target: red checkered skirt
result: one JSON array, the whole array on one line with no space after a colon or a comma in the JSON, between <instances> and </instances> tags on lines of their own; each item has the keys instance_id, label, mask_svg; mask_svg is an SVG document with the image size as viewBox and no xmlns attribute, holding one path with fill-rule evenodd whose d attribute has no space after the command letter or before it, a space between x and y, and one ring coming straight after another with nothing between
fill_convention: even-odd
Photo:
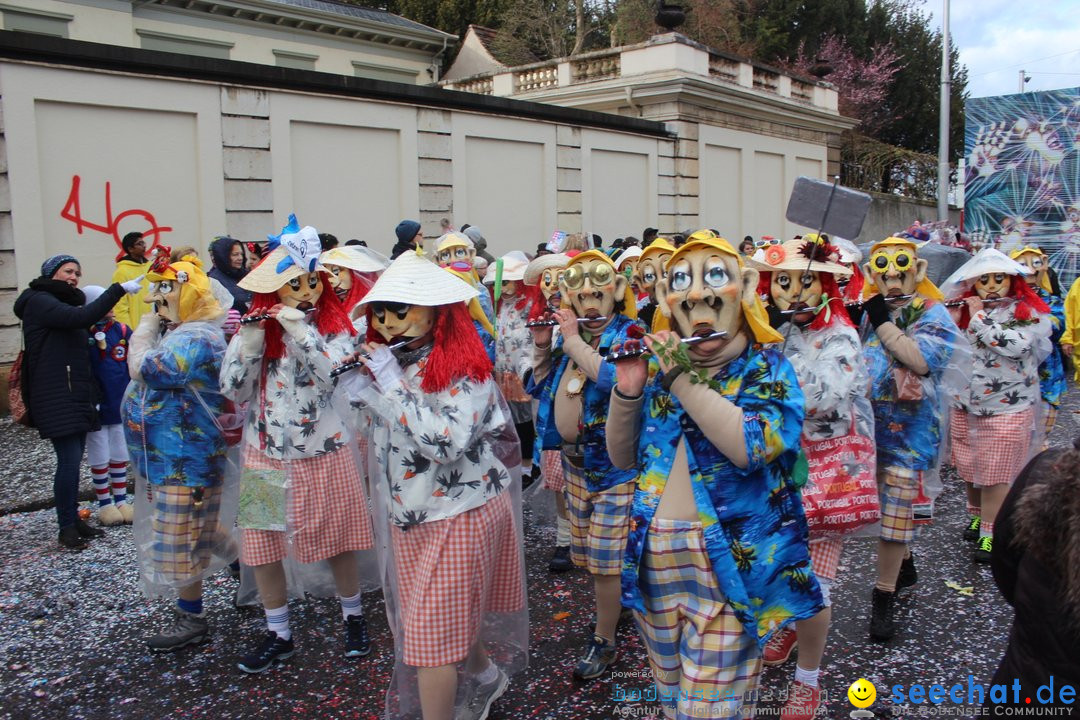
<instances>
[{"instance_id":1,"label":"red checkered skirt","mask_svg":"<svg viewBox=\"0 0 1080 720\"><path fill-rule=\"evenodd\" d=\"M245 453L245 467L277 470L285 468L289 484L286 503L287 528L285 532L244 529L241 560L244 564L255 566L281 561L289 553L299 562L309 563L331 558L346 552L370 549L374 544L371 518L355 456L351 449L346 448L314 457L291 460L284 462L268 458L256 448L248 446Z\"/></svg>"},{"instance_id":2,"label":"red checkered skirt","mask_svg":"<svg viewBox=\"0 0 1080 720\"><path fill-rule=\"evenodd\" d=\"M843 537L821 537L811 539L809 543L809 553L813 571L818 577L828 581L834 581L837 575L839 563L843 548Z\"/></svg>"},{"instance_id":3,"label":"red checkered skirt","mask_svg":"<svg viewBox=\"0 0 1080 720\"><path fill-rule=\"evenodd\" d=\"M549 490L560 493L564 491L566 486L566 480L562 465L562 460L561 451L557 450L543 450L541 453L541 468L544 481L544 487Z\"/></svg>"},{"instance_id":4,"label":"red checkered skirt","mask_svg":"<svg viewBox=\"0 0 1080 720\"><path fill-rule=\"evenodd\" d=\"M405 530L394 526L391 530L398 594L403 662L408 666L435 667L463 661L480 635L485 613L504 613L521 611L525 605L524 574L519 536L509 492L503 492L483 505L450 518L421 524Z\"/></svg>"},{"instance_id":5,"label":"red checkered skirt","mask_svg":"<svg viewBox=\"0 0 1080 720\"><path fill-rule=\"evenodd\" d=\"M1034 422L1034 408L1029 408L1020 412L987 416L979 416L954 408L952 412L950 433L953 463L964 480L979 486L989 486L1012 483L1023 468L1029 456Z\"/></svg>"}]
</instances>

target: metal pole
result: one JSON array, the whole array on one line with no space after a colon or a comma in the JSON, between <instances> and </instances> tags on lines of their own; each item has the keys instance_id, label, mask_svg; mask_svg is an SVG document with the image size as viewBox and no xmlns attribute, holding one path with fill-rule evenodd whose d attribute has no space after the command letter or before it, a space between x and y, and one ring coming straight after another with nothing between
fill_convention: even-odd
<instances>
[{"instance_id":1,"label":"metal pole","mask_svg":"<svg viewBox=\"0 0 1080 720\"><path fill-rule=\"evenodd\" d=\"M1026 81L1025 73L1026 75L1026 70L1019 70L1019 77L1018 92L1023 94L1024 90L1024 86Z\"/></svg>"},{"instance_id":2,"label":"metal pole","mask_svg":"<svg viewBox=\"0 0 1080 720\"><path fill-rule=\"evenodd\" d=\"M951 92L949 16L950 0L943 0L944 7L942 29L942 57L939 128L938 175L938 200L937 205L939 221L948 221L949 157L950 102Z\"/></svg>"}]
</instances>

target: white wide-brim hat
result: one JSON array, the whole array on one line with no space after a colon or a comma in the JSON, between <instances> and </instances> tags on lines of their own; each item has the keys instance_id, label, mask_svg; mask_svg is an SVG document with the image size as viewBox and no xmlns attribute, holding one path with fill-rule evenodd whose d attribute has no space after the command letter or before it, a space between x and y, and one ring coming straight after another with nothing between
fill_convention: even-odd
<instances>
[{"instance_id":1,"label":"white wide-brim hat","mask_svg":"<svg viewBox=\"0 0 1080 720\"><path fill-rule=\"evenodd\" d=\"M321 253L319 261L322 265L334 265L347 268L360 273L376 273L384 271L391 263L390 259L378 252L363 246L354 245L337 247Z\"/></svg>"},{"instance_id":2,"label":"white wide-brim hat","mask_svg":"<svg viewBox=\"0 0 1080 720\"><path fill-rule=\"evenodd\" d=\"M376 302L389 302L425 306L438 306L467 301L478 296L479 291L457 277L424 258L413 252L405 252L392 262L361 301L361 305Z\"/></svg>"},{"instance_id":3,"label":"white wide-brim hat","mask_svg":"<svg viewBox=\"0 0 1080 720\"><path fill-rule=\"evenodd\" d=\"M947 298L960 294L966 290L968 286L984 274L1001 273L1022 277L1026 277L1032 273L1026 265L1010 258L1000 251L994 248L984 248L978 252L958 269L942 284L941 291Z\"/></svg>"},{"instance_id":4,"label":"white wide-brim hat","mask_svg":"<svg viewBox=\"0 0 1080 720\"><path fill-rule=\"evenodd\" d=\"M503 282L523 280L525 272L529 264L528 258L522 251L511 251L500 258L503 262L501 279ZM489 285L495 284L498 260L495 262L489 263L483 282Z\"/></svg>"},{"instance_id":5,"label":"white wide-brim hat","mask_svg":"<svg viewBox=\"0 0 1080 720\"><path fill-rule=\"evenodd\" d=\"M790 240L780 245L771 245L757 250L752 257L747 260L746 264L760 271L807 271L831 273L835 275L845 276L853 274L851 268L838 262L839 252L828 261L812 260L801 251L814 241L803 238Z\"/></svg>"},{"instance_id":6,"label":"white wide-brim hat","mask_svg":"<svg viewBox=\"0 0 1080 720\"><path fill-rule=\"evenodd\" d=\"M565 268L570 261L571 257L563 253L540 255L528 263L523 276L523 280L526 285L533 286L538 284L543 272L549 269L558 269Z\"/></svg>"},{"instance_id":7,"label":"white wide-brim hat","mask_svg":"<svg viewBox=\"0 0 1080 720\"><path fill-rule=\"evenodd\" d=\"M640 258L643 251L639 246L631 246L623 251L619 256L615 264L617 270L621 271L626 262L633 259Z\"/></svg>"},{"instance_id":8,"label":"white wide-brim hat","mask_svg":"<svg viewBox=\"0 0 1080 720\"><path fill-rule=\"evenodd\" d=\"M255 293L273 293L293 279L301 276L308 272L305 268L292 264L278 272L279 263L289 257L289 253L284 246L279 246L262 259L249 273L237 282L238 286ZM325 272L327 268L317 263L313 271Z\"/></svg>"}]
</instances>

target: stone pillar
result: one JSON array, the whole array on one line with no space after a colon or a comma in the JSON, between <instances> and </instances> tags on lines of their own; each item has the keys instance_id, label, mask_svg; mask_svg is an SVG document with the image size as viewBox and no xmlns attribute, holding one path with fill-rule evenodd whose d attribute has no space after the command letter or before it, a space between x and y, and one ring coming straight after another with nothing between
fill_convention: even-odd
<instances>
[{"instance_id":1,"label":"stone pillar","mask_svg":"<svg viewBox=\"0 0 1080 720\"><path fill-rule=\"evenodd\" d=\"M225 86L221 88L221 99L224 183L227 235L243 241L264 241L268 233L275 232L272 181L272 166L270 144L269 94L263 90Z\"/></svg>"},{"instance_id":2,"label":"stone pillar","mask_svg":"<svg viewBox=\"0 0 1080 720\"><path fill-rule=\"evenodd\" d=\"M14 242L12 226L11 207L6 149L2 112L0 112L0 412L5 413L9 412L8 401L8 374L21 346L21 328L13 310L13 304L18 295Z\"/></svg>"},{"instance_id":3,"label":"stone pillar","mask_svg":"<svg viewBox=\"0 0 1080 720\"><path fill-rule=\"evenodd\" d=\"M419 201L420 220L425 238L431 240L439 237L442 233L440 222L443 217L453 219L453 179L451 134L452 130L452 115L451 111L423 108L417 108L417 130ZM434 251L434 243L426 242L424 249Z\"/></svg>"},{"instance_id":4,"label":"stone pillar","mask_svg":"<svg viewBox=\"0 0 1080 720\"><path fill-rule=\"evenodd\" d=\"M557 175L557 217L558 229L570 234L582 232L582 169L581 128L561 125L557 127L556 169Z\"/></svg>"}]
</instances>

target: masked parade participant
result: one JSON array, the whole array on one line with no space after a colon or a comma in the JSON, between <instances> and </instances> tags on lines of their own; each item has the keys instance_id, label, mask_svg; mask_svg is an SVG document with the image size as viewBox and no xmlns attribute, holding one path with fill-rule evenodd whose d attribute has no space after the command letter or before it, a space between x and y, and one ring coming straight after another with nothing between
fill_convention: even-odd
<instances>
[{"instance_id":1,"label":"masked parade participant","mask_svg":"<svg viewBox=\"0 0 1080 720\"><path fill-rule=\"evenodd\" d=\"M146 641L152 652L168 652L204 642L210 631L203 613L202 581L235 559L237 547L231 535L237 508L235 477L226 482L226 441L218 418L225 413L218 376L226 347L220 323L226 312L213 296L210 280L196 258L189 256L170 264L167 248L152 263L146 279L152 284L145 299L157 309L143 316L129 343L128 364L131 380L122 408L129 451L136 471L134 534L144 589L148 595L179 594L172 624Z\"/></svg>"},{"instance_id":2,"label":"masked parade participant","mask_svg":"<svg viewBox=\"0 0 1080 720\"><path fill-rule=\"evenodd\" d=\"M626 277L617 273L611 260L600 250L589 250L571 257L559 281L563 307L554 314L559 323L559 338L553 343L552 327L532 328L535 347L530 392L540 400L536 427L542 449L561 445L571 532L571 556L574 564L585 569L593 576L596 606L595 632L573 674L580 679L599 678L616 659L615 632L621 611L619 578L629 525L629 511L633 493L634 471L612 466L604 442L607 425L607 398L614 384L614 366L604 360L611 346L624 342L637 312Z\"/></svg>"},{"instance_id":3,"label":"masked parade participant","mask_svg":"<svg viewBox=\"0 0 1080 720\"><path fill-rule=\"evenodd\" d=\"M648 294L648 301L640 311L640 320L653 330L658 331L667 328L667 321L662 312L658 318L655 314L657 306L656 284L664 278L664 269L675 248L666 238L658 237L648 246L644 249L638 259L637 270L640 291Z\"/></svg>"},{"instance_id":4,"label":"masked parade participant","mask_svg":"<svg viewBox=\"0 0 1080 720\"><path fill-rule=\"evenodd\" d=\"M1011 259L996 249L987 248L980 251L947 279L943 291L964 301L952 310L954 318L973 348L971 385L957 396L952 412L950 434L953 463L967 487L968 511L972 518L967 529L977 532L973 560L990 563L995 518L1013 482L1036 450L1043 428L1038 416L1042 408L1038 365L1050 352L1051 324L1048 307L1025 282L1028 266Z\"/></svg>"},{"instance_id":5,"label":"masked parade participant","mask_svg":"<svg viewBox=\"0 0 1080 720\"><path fill-rule=\"evenodd\" d=\"M483 293L478 293L477 297L471 298L467 303L467 307L474 326L489 359L494 366L496 359L496 352L495 329L480 303L479 298ZM468 263L457 261L443 267L444 270L461 280L471 285L474 277L474 271Z\"/></svg>"},{"instance_id":6,"label":"masked parade participant","mask_svg":"<svg viewBox=\"0 0 1080 720\"><path fill-rule=\"evenodd\" d=\"M492 703L506 690L509 676L526 665L528 637L519 480L520 453L509 410L492 379L492 367L475 332L465 303L477 295L471 286L411 252L395 260L363 300L369 319L368 341L359 354L366 368L342 375L342 384L360 410L360 426L369 428L374 457L371 483L382 546L389 549L383 586L390 625L395 638L395 669L386 704L388 717L414 717L418 708L425 720L485 719ZM459 692L459 670L465 681Z\"/></svg>"},{"instance_id":7,"label":"masked parade participant","mask_svg":"<svg viewBox=\"0 0 1080 720\"><path fill-rule=\"evenodd\" d=\"M641 290L638 268L642 250L639 246L633 245L620 252L614 259L617 271L625 275L630 284L630 288L636 299L636 306L640 311L649 301L649 295Z\"/></svg>"},{"instance_id":8,"label":"masked parade participant","mask_svg":"<svg viewBox=\"0 0 1080 720\"><path fill-rule=\"evenodd\" d=\"M873 639L883 641L894 636L897 629L894 615L897 590L914 584L918 576L909 546L915 537L914 501L920 499L920 521L924 520L930 497L941 490L937 472L947 416L946 402L966 386L966 375L970 373L970 347L940 301L943 295L926 276L927 260L918 258L916 242L906 237L889 237L873 245L863 269L866 280L862 310L871 330L864 342L863 353L870 375L881 511L881 528L878 541L877 578L872 594L872 612L869 631Z\"/></svg>"},{"instance_id":9,"label":"masked parade participant","mask_svg":"<svg viewBox=\"0 0 1080 720\"><path fill-rule=\"evenodd\" d=\"M460 232L451 232L440 237L437 243L436 260L440 267L446 268L452 264L464 263L468 265L469 275L467 282L474 288L482 290L482 277L476 273L474 265L477 256L473 241L467 236ZM486 292L479 292L477 297L490 323L495 325L496 319L491 298Z\"/></svg>"},{"instance_id":10,"label":"masked parade participant","mask_svg":"<svg viewBox=\"0 0 1080 720\"><path fill-rule=\"evenodd\" d=\"M753 717L764 644L792 622L813 617L823 609L822 594L811 567L807 544L807 526L794 478L804 417L803 397L793 365L777 349L762 347L783 339L769 324L757 292L759 276L723 238L699 236L674 252L656 289L660 311L670 318L673 329L645 337L652 359L614 360L619 380L610 398L608 449L615 466L639 471L622 579L623 603L632 608L647 649L656 688L668 718Z\"/></svg>"},{"instance_id":11,"label":"masked parade participant","mask_svg":"<svg viewBox=\"0 0 1080 720\"><path fill-rule=\"evenodd\" d=\"M748 264L760 271L759 293L770 298L769 321L785 339L783 352L795 369L806 403L801 443L809 465L809 477L801 492L804 500L827 493L834 480L861 481L874 493L873 415L867 394L868 376L862 359L860 339L846 311L838 279L848 277L852 271L844 265L841 250L815 235L758 250ZM795 672L795 685L781 716L785 720L814 717L820 702L818 677L831 617L830 589L835 581L844 540L836 526L816 516L810 526L809 552L826 607L818 614L780 632L764 647L763 659L766 666L784 663L798 643L798 661ZM821 512L837 520L852 508L837 502L833 509ZM803 507L809 518L816 505ZM876 521L876 514L869 514L867 522ZM876 502L876 492L868 497Z\"/></svg>"},{"instance_id":12,"label":"masked parade participant","mask_svg":"<svg viewBox=\"0 0 1080 720\"><path fill-rule=\"evenodd\" d=\"M241 562L253 569L255 585L266 615L268 630L259 646L238 661L240 671L259 673L294 653L287 600L286 564L327 562L334 583L290 573L304 587L292 586L293 593L337 591L345 624L345 658L362 657L371 651L362 609L360 564L373 544L372 527L351 433L331 402L334 386L330 374L333 365L352 352L354 329L336 294L327 291L329 275L318 262L321 248L316 229L299 225L294 215L279 235L270 237L271 252L238 284L254 293L250 315L228 347L221 373L222 392L237 403L247 403L238 525L243 531Z\"/></svg>"},{"instance_id":13,"label":"masked parade participant","mask_svg":"<svg viewBox=\"0 0 1080 720\"><path fill-rule=\"evenodd\" d=\"M544 482L544 488L554 493L556 510L556 535L555 548L548 566L550 572L563 572L571 569L573 565L570 555L571 532L565 493L566 481L562 466L561 439L551 441L551 446L545 445L542 437L537 437L534 445L533 458L534 464L539 463ZM561 306L562 297L559 288L559 283L562 273L570 259L581 251L540 255L530 262L525 271L523 281L526 285L538 287L542 301L533 303L530 307L528 322L536 322L552 316ZM557 334L557 325L553 330Z\"/></svg>"},{"instance_id":14,"label":"masked parade participant","mask_svg":"<svg viewBox=\"0 0 1080 720\"><path fill-rule=\"evenodd\" d=\"M326 269L330 287L351 319L358 336L362 337L366 332L366 318L359 303L377 279L379 274L389 265L390 260L376 251L363 246L338 246L323 252L319 258L319 263Z\"/></svg>"},{"instance_id":15,"label":"masked parade participant","mask_svg":"<svg viewBox=\"0 0 1080 720\"><path fill-rule=\"evenodd\" d=\"M1010 258L1027 266L1031 274L1025 279L1034 292L1049 308L1050 314L1048 318L1052 330L1050 339L1052 351L1039 367L1040 386L1044 424L1043 450L1049 447L1049 436L1056 422L1061 400L1067 389L1066 375L1061 353L1059 349L1066 323L1064 301L1060 295L1054 293L1049 273L1050 269L1049 259L1038 247L1026 246L1011 253ZM973 534L979 529L974 518L969 524Z\"/></svg>"}]
</instances>

